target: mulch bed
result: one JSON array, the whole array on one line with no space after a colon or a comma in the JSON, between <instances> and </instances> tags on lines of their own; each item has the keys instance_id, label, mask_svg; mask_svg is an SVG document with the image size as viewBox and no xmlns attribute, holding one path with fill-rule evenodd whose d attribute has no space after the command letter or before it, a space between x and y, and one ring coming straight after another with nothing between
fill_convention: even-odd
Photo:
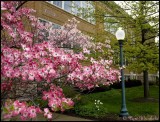
<instances>
[{"instance_id":1,"label":"mulch bed","mask_svg":"<svg viewBox=\"0 0 160 122\"><path fill-rule=\"evenodd\" d=\"M120 115L114 114L107 114L105 117L101 118L97 118L99 119L91 117L86 117L82 116L84 117L74 114L76 113L64 112L63 114L76 117L79 117L92 120L95 121L158 121L159 120L159 116L158 115L154 115L142 116L135 116L137 117L133 116L123 117L124 118L120 117L118 116Z\"/></svg>"},{"instance_id":2,"label":"mulch bed","mask_svg":"<svg viewBox=\"0 0 160 122\"><path fill-rule=\"evenodd\" d=\"M105 117L99 120L102 121L158 121L159 120L159 116L158 115L156 116L157 115L143 116L137 116L139 117L130 116L122 118L123 117L119 117L116 115L117 116L111 115L106 117Z\"/></svg>"}]
</instances>

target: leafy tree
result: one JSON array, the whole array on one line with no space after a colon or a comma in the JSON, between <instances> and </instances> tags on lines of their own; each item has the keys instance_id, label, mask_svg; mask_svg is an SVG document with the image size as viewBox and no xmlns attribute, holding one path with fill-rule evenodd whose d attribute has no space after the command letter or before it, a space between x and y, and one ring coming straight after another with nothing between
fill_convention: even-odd
<instances>
[{"instance_id":1,"label":"leafy tree","mask_svg":"<svg viewBox=\"0 0 160 122\"><path fill-rule=\"evenodd\" d=\"M132 31L133 33L131 38L127 38L127 42L126 40L124 47L125 47L125 53L128 60L129 65L128 68L131 69L136 72L140 73L143 72L144 90L144 97L147 98L149 97L149 88L148 73L155 73L159 68L159 55L158 48L155 43L155 37L159 36L159 25L158 27L159 21L159 5L158 7L159 1L135 1L137 2L129 1L125 1L124 4L124 8L128 10L130 10L132 18L133 18L133 22L128 24L127 25L131 26L126 28ZM128 21L128 18L124 18L125 21Z\"/></svg>"},{"instance_id":2,"label":"leafy tree","mask_svg":"<svg viewBox=\"0 0 160 122\"><path fill-rule=\"evenodd\" d=\"M101 25L101 29L104 29L103 25L109 23L110 26L116 24L117 24L117 27L122 26L124 29L126 33L126 38L124 41L124 54L127 60L127 69L134 72L139 73L143 72L144 86L144 96L146 99L149 95L149 89L148 72L153 73L155 73L159 68L159 55L158 49L159 49L156 45L154 41L155 37L159 36L159 1L124 1L124 2L121 6L117 6L117 4L113 2L109 1L102 1L101 3L99 2L95 2L92 4L96 7L94 12L90 12L87 17L95 17L96 21L96 28ZM98 38L102 37L106 34L111 40L112 38L111 44L115 52L114 58L117 63L119 59L117 58L119 50L119 46L118 43L114 37L110 35L108 36L108 33L101 30L102 31L96 30L98 31L96 37ZM86 11L83 7L82 12L83 13L87 12ZM130 15L126 12L124 11L126 10L130 11Z\"/></svg>"}]
</instances>

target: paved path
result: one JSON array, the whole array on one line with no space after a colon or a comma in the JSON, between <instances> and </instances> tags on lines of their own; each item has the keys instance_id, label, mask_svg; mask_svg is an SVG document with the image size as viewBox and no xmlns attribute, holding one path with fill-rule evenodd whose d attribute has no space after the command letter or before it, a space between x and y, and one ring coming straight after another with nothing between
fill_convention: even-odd
<instances>
[{"instance_id":1,"label":"paved path","mask_svg":"<svg viewBox=\"0 0 160 122\"><path fill-rule=\"evenodd\" d=\"M53 116L53 121L94 121L92 120L86 119L72 116L62 114L54 113Z\"/></svg>"},{"instance_id":2,"label":"paved path","mask_svg":"<svg viewBox=\"0 0 160 122\"><path fill-rule=\"evenodd\" d=\"M92 120L86 119L78 117L71 116L58 113L52 113L53 118L52 121L94 121ZM46 117L45 119L42 114L40 115L39 113L38 118L37 120L42 121L46 121Z\"/></svg>"},{"instance_id":3,"label":"paved path","mask_svg":"<svg viewBox=\"0 0 160 122\"><path fill-rule=\"evenodd\" d=\"M57 113L51 113L53 114L53 118L52 121L94 121L92 120L86 119L78 117L71 116ZM33 119L33 121L47 121L46 117L45 119L44 116L42 114L38 114L37 119ZM16 117L14 118L11 119L15 121L20 121L19 117ZM10 119L5 119L5 121L10 121ZM2 119L2 114L1 117Z\"/></svg>"}]
</instances>

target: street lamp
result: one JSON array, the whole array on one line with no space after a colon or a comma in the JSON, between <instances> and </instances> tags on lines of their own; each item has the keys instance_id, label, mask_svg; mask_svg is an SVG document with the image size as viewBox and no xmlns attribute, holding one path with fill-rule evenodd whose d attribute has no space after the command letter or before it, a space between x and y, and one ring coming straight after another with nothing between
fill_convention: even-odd
<instances>
[{"instance_id":1,"label":"street lamp","mask_svg":"<svg viewBox=\"0 0 160 122\"><path fill-rule=\"evenodd\" d=\"M155 36L155 41L156 45L158 48L159 50L159 36L157 36L156 38ZM159 80L159 70L157 73L156 81L158 81L157 78L157 76ZM159 68L159 63L158 66Z\"/></svg>"},{"instance_id":2,"label":"street lamp","mask_svg":"<svg viewBox=\"0 0 160 122\"><path fill-rule=\"evenodd\" d=\"M116 33L116 37L119 42L120 48L120 62L121 72L121 76L122 90L122 103L121 110L119 116L122 117L127 117L129 115L126 107L125 92L125 87L124 76L124 72L122 66L123 68L123 50L122 49L123 45L123 41L125 37L125 33L123 29L122 31L122 28L119 28Z\"/></svg>"},{"instance_id":3,"label":"street lamp","mask_svg":"<svg viewBox=\"0 0 160 122\"><path fill-rule=\"evenodd\" d=\"M159 37L155 37L155 42L158 47L159 47Z\"/></svg>"}]
</instances>

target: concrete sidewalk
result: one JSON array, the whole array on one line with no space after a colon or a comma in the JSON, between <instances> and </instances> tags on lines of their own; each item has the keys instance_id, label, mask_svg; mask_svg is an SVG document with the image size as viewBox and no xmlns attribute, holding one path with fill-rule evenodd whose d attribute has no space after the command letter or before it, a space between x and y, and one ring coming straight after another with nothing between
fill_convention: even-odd
<instances>
[{"instance_id":1,"label":"concrete sidewalk","mask_svg":"<svg viewBox=\"0 0 160 122\"><path fill-rule=\"evenodd\" d=\"M53 118L52 121L94 121L92 120L86 119L78 117L71 116L57 113L52 113ZM31 120L33 121L47 121L47 120L42 114L38 114L37 116L38 117ZM12 118L12 121L16 121L21 121L19 117L20 116ZM4 119L2 120L0 121L11 121L10 119ZM2 113L1 115L1 119L2 119Z\"/></svg>"},{"instance_id":2,"label":"concrete sidewalk","mask_svg":"<svg viewBox=\"0 0 160 122\"><path fill-rule=\"evenodd\" d=\"M54 113L53 116L53 121L94 121L92 120L86 119L72 116L62 114Z\"/></svg>"}]
</instances>

